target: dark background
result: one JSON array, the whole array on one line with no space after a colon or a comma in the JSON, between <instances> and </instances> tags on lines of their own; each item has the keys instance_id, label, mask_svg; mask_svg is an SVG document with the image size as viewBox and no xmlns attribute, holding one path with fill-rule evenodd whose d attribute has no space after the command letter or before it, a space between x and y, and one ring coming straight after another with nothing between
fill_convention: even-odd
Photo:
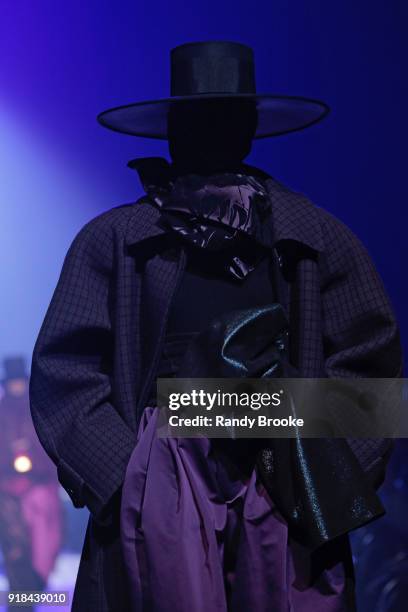
<instances>
[{"instance_id":1,"label":"dark background","mask_svg":"<svg viewBox=\"0 0 408 612\"><path fill-rule=\"evenodd\" d=\"M184 0L129 1L73 0L66 2L21 0L0 3L0 250L2 289L0 308L0 358L21 352L29 359L67 249L75 234L86 221L113 206L133 201L142 193L136 176L125 164L136 156L167 155L167 143L116 134L97 125L96 114L111 106L169 95L169 49L183 42L224 38L249 44L255 51L258 91L320 98L328 103L333 111L322 123L302 132L256 142L247 161L262 168L297 191L302 192L347 223L367 247L383 279L399 319L405 352L408 347L406 272L407 246L407 158L406 153L408 93L407 89L408 3L403 0L343 0L339 2L312 0L205 1L189 3ZM393 462L384 492L389 509L388 516L355 536L356 566L361 575L360 597L367 611L400 609L381 598L381 586L371 586L379 572L387 585L398 584L398 572L407 572L407 485L406 446L402 445Z\"/></svg>"},{"instance_id":2,"label":"dark background","mask_svg":"<svg viewBox=\"0 0 408 612\"><path fill-rule=\"evenodd\" d=\"M0 5L0 193L3 218L0 253L5 258L7 297L0 306L0 313L7 314L9 324L1 326L0 354L18 349L29 354L61 267L62 258L73 236L88 219L113 206L135 200L141 191L135 174L125 166L128 160L139 155L167 155L167 143L117 134L104 129L95 122L97 113L110 106L169 95L169 49L184 42L211 39L230 39L250 44L255 50L258 91L308 96L324 99L333 109L327 120L305 131L256 142L248 162L256 164L344 220L366 244L384 280L400 320L405 348L408 344L407 301L405 286L407 184L406 180L407 90L408 4L402 0L343 0L337 3L320 0L210 1L189 3L181 0L131 1L72 0L68 3L19 1ZM15 301L24 302L20 310L13 307ZM21 251L12 253L12 246L18 243ZM41 269L35 276L31 268ZM10 329L10 316L15 325Z\"/></svg>"}]
</instances>

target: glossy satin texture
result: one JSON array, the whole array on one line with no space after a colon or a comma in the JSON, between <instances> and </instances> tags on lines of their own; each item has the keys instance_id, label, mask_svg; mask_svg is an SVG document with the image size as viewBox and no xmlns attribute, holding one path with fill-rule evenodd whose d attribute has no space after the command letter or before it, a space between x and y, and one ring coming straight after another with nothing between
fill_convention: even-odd
<instances>
[{"instance_id":1,"label":"glossy satin texture","mask_svg":"<svg viewBox=\"0 0 408 612\"><path fill-rule=\"evenodd\" d=\"M256 470L256 458L264 440L185 438L158 438L156 431L159 408L147 407L139 427L137 443L128 464L123 489L121 511L121 536L124 559L132 595L132 610L155 612L204 612L208 610L222 612L270 612L307 611L342 612L352 609L348 587L350 554L345 542L336 544L336 563L331 560L330 548L316 560L307 550L292 539L292 520L287 521L275 503L273 491L267 492ZM189 374L256 376L281 375L286 365L282 355L286 349L288 324L282 308L278 303L269 306L236 311L214 319L206 332L191 334L186 353L184 337L169 352L171 364L183 362L174 372L179 376ZM286 475L291 470L289 461L284 467ZM169 365L165 359L165 373L169 372ZM275 459L282 465L279 453Z\"/></svg>"},{"instance_id":2,"label":"glossy satin texture","mask_svg":"<svg viewBox=\"0 0 408 612\"><path fill-rule=\"evenodd\" d=\"M261 256L254 245L244 253L240 247L243 235L249 236L259 245L270 247L272 243L271 224L265 221L270 218L271 204L264 187L258 178L238 172L227 172L203 176L196 174L187 174L168 179L167 183L161 182L145 184L148 201L161 209L162 213L161 222L164 227L175 232L197 247L217 251L228 248L232 250L227 269L233 278L243 279L257 264Z\"/></svg>"},{"instance_id":3,"label":"glossy satin texture","mask_svg":"<svg viewBox=\"0 0 408 612\"><path fill-rule=\"evenodd\" d=\"M338 550L335 564L322 553L317 564L309 553L291 540L287 524L259 481L252 456L245 455L245 470L241 469L237 457L239 444L246 440L212 440L204 438L159 438L156 433L159 408L147 407L140 424L137 441L126 471L121 504L121 535L123 555L132 595L132 612L342 612L353 610L349 605L347 552Z\"/></svg>"},{"instance_id":4,"label":"glossy satin texture","mask_svg":"<svg viewBox=\"0 0 408 612\"><path fill-rule=\"evenodd\" d=\"M195 336L188 346L179 368L178 377L185 378L206 378L251 377L282 376L282 354L287 345L288 327L286 316L281 305L276 303L267 306L230 312L213 320L205 330Z\"/></svg>"},{"instance_id":5,"label":"glossy satin texture","mask_svg":"<svg viewBox=\"0 0 408 612\"><path fill-rule=\"evenodd\" d=\"M319 439L301 438L298 430L298 437L289 439L265 439L264 448L259 452L257 463L260 476L271 497L289 524L293 537L312 550L335 538L367 523L385 513L380 500L346 441L342 439ZM288 337L288 323L280 303L265 307L233 312L214 320L206 330L195 336L189 346L181 363L178 376L186 378L261 377L296 377L296 371L287 359Z\"/></svg>"}]
</instances>

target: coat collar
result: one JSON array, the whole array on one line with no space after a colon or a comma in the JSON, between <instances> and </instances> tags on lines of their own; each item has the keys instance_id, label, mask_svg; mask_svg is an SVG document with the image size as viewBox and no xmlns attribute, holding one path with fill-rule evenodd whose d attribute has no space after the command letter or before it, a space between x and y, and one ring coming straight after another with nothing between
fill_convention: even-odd
<instances>
[{"instance_id":1,"label":"coat collar","mask_svg":"<svg viewBox=\"0 0 408 612\"><path fill-rule=\"evenodd\" d=\"M321 252L325 250L324 239L320 219L319 208L315 205L303 194L293 191L270 175L252 166L245 165L245 169L250 173L254 172L258 175L262 175L265 186L272 200L272 217L274 241L272 246L276 245L281 241L292 240L302 244L316 251ZM166 230L160 227L157 222L161 213L142 196L135 204L139 212L131 218L127 231L126 244L131 245L151 237L164 234ZM137 170L143 187L148 183L150 179L155 179L157 174L163 175L170 165L163 157L146 157L130 161L128 166Z\"/></svg>"}]
</instances>

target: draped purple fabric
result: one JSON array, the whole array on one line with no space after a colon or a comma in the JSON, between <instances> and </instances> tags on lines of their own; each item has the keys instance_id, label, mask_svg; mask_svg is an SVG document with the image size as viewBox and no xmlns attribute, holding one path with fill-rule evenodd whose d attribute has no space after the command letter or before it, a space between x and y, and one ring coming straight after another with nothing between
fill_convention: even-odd
<instances>
[{"instance_id":1,"label":"draped purple fabric","mask_svg":"<svg viewBox=\"0 0 408 612\"><path fill-rule=\"evenodd\" d=\"M132 595L132 609L136 612L253 612L335 612L349 610L346 588L346 568L341 561L321 573L317 580L310 581L311 561L306 550L288 539L287 526L261 484L257 480L255 468L248 474L237 471L226 455L211 453L211 440L203 438L184 439L160 438L156 435L157 408L147 406L138 433L137 443L129 462L123 487L121 510L121 536L124 559Z\"/></svg>"}]
</instances>

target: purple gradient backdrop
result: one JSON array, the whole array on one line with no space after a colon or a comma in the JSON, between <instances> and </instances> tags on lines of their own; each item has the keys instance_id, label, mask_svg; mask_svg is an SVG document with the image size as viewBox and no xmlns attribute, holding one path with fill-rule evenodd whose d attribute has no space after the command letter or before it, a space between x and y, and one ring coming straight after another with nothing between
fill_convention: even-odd
<instances>
[{"instance_id":1,"label":"purple gradient backdrop","mask_svg":"<svg viewBox=\"0 0 408 612\"><path fill-rule=\"evenodd\" d=\"M118 2L72 0L68 3L23 0L0 5L0 160L2 295L0 310L0 358L13 351L29 355L61 268L63 256L78 229L93 216L118 204L134 201L141 191L136 177L126 166L128 160L139 155L167 155L166 143L119 135L99 127L95 115L109 106L169 95L169 48L191 40L228 39L247 43L255 49L258 91L305 95L325 99L333 109L328 119L308 131L255 143L249 162L258 165L342 218L365 242L384 280L400 319L405 347L408 343L404 262L407 254L406 223L407 184L405 178L407 121L404 112L408 99L406 72L408 6L401 0L366 0L331 3L316 0L207 2Z\"/></svg>"},{"instance_id":2,"label":"purple gradient backdrop","mask_svg":"<svg viewBox=\"0 0 408 612\"><path fill-rule=\"evenodd\" d=\"M322 98L332 107L332 113L323 123L303 132L257 142L248 161L263 168L344 220L366 244L386 285L400 321L405 351L408 347L406 272L408 184L406 180L407 102L408 3L404 0L346 0L335 3L322 0L194 1L142 1L72 0L64 3L51 0L0 2L0 251L1 279L0 324L0 360L10 353L23 353L29 358L67 250L77 231L90 219L113 206L134 201L141 193L136 176L125 166L128 160L139 155L167 155L166 143L116 134L98 126L95 115L109 106L169 95L169 49L186 41L230 38L253 46L256 58L258 92L284 93ZM367 578L374 575L385 546L405 546L401 530L407 501L407 480L391 469L388 479L387 517L374 525L373 532L358 532L355 541L361 579L360 598L365 603ZM69 546L80 547L85 529L87 511L79 512L69 505ZM55 588L74 584L78 557L61 556ZM380 548L372 550L367 543L378 540ZM360 611L373 611L371 602ZM402 455L393 458L406 466Z\"/></svg>"}]
</instances>

